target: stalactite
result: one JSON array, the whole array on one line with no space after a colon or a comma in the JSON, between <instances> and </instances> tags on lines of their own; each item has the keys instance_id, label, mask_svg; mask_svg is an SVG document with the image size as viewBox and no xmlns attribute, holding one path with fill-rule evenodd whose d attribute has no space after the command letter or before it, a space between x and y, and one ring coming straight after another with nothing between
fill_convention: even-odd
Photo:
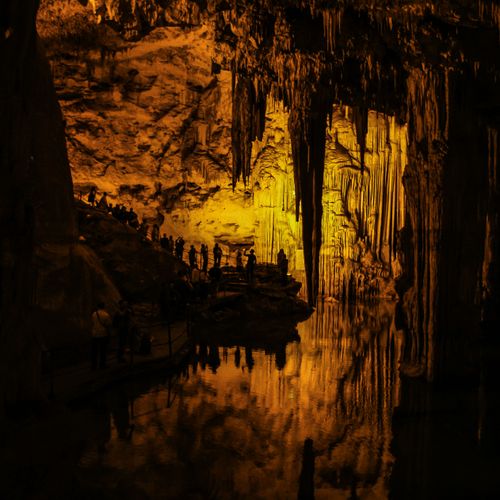
<instances>
[{"instance_id":1,"label":"stalactite","mask_svg":"<svg viewBox=\"0 0 500 500\"><path fill-rule=\"evenodd\" d=\"M357 140L360 148L360 164L362 172L364 169L365 162L364 162L366 146L366 135L368 131L368 109L365 107L357 107L357 106L353 108L353 119L355 126Z\"/></svg>"},{"instance_id":2,"label":"stalactite","mask_svg":"<svg viewBox=\"0 0 500 500\"><path fill-rule=\"evenodd\" d=\"M233 80L232 129L233 187L242 175L245 182L250 173L250 168L252 144L252 133L253 117L252 113L253 105L253 87L249 79L242 77L237 78L234 74Z\"/></svg>"},{"instance_id":3,"label":"stalactite","mask_svg":"<svg viewBox=\"0 0 500 500\"><path fill-rule=\"evenodd\" d=\"M316 302L319 286L319 255L321 246L322 222L323 211L322 200L326 131L328 110L332 103L320 93L315 92L296 96L290 111L289 122L289 130L291 139L296 191L297 215L300 202L302 221L302 228L308 301L311 305Z\"/></svg>"},{"instance_id":4,"label":"stalactite","mask_svg":"<svg viewBox=\"0 0 500 500\"><path fill-rule=\"evenodd\" d=\"M267 105L267 86L257 78L253 80L243 75L238 75L233 66L232 87L232 175L233 188L241 177L246 185L251 172L251 164L252 144L254 140L261 140L265 130L265 120Z\"/></svg>"}]
</instances>

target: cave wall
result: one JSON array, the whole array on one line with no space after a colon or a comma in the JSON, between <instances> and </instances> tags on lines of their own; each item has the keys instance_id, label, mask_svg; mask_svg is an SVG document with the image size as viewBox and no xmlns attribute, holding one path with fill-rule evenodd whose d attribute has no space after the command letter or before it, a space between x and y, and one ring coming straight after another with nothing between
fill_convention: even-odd
<instances>
[{"instance_id":1,"label":"cave wall","mask_svg":"<svg viewBox=\"0 0 500 500\"><path fill-rule=\"evenodd\" d=\"M44 350L86 342L91 312L96 300L104 298L115 304L119 296L93 252L78 243L73 196L73 189L65 142L64 122L52 81L52 74L36 32L35 19L39 2L3 2L0 12L1 49L0 68L0 112L2 116L0 127L0 219L1 223L0 328L0 416L10 403L40 398L41 358Z\"/></svg>"},{"instance_id":2,"label":"cave wall","mask_svg":"<svg viewBox=\"0 0 500 500\"><path fill-rule=\"evenodd\" d=\"M0 112L2 116L0 128L1 172L0 217L2 230L1 253L2 266L1 287L1 362L0 389L2 409L6 401L35 397L39 375L43 333L37 325L37 312L36 303L43 286L40 282L43 277L38 261L46 257L49 248L67 246L72 242L76 232L72 206L72 186L67 161L61 113L53 89L49 67L39 47L35 27L35 19L38 2L2 2L0 22L2 56L0 60L1 86Z\"/></svg>"},{"instance_id":3,"label":"cave wall","mask_svg":"<svg viewBox=\"0 0 500 500\"><path fill-rule=\"evenodd\" d=\"M408 83L412 104L409 108L410 153L404 181L408 202L407 207L409 224L406 233L408 250L406 275L412 282L407 290L402 282L402 304L411 340L407 358L420 367L429 379L441 376L461 376L475 372L478 368L471 365L471 350L479 337L482 318L486 312L488 300L495 302L493 289L497 276L495 251L498 234L491 226L498 218L498 210L492 204L497 192L497 161L495 155L496 144L489 128L494 111L484 103L495 94L467 72L450 71L442 75L428 71L413 71Z\"/></svg>"},{"instance_id":4,"label":"cave wall","mask_svg":"<svg viewBox=\"0 0 500 500\"><path fill-rule=\"evenodd\" d=\"M203 19L196 24L155 27L137 43L94 19L92 11L75 1L60 4L45 0L38 17L38 29L47 48L58 95L66 121L67 144L76 194L86 194L91 184L108 193L111 202L131 206L150 223L163 221L161 232L183 236L190 243L222 243L227 263L235 263L235 249L241 245L254 245L260 262L275 262L278 250L283 247L289 259L289 269L304 278L304 249L300 197L296 195L289 113L280 101L259 98L266 90L253 88L255 83L241 77L232 82L230 70L213 70L214 59L227 64L230 53L225 45L217 42L213 19ZM318 248L319 293L345 299L351 282L351 295L366 296L369 288L379 296L394 297L393 278L398 274L394 235L404 221L401 175L406 161L406 132L394 118L373 112L366 113L366 138L358 145L360 114L352 107L333 107L325 137L324 186L320 186L322 230L325 236ZM49 22L57 15L62 25ZM239 143L247 144L239 156ZM233 131L242 129L242 135L235 137ZM250 106L240 107L242 98ZM259 103L254 114L252 102ZM240 167L231 168L233 159Z\"/></svg>"}]
</instances>

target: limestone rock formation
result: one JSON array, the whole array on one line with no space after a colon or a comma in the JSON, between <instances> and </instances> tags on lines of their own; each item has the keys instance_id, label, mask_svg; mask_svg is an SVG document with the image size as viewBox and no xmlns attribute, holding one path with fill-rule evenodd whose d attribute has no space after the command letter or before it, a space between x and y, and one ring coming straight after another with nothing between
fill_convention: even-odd
<instances>
[{"instance_id":1,"label":"limestone rock formation","mask_svg":"<svg viewBox=\"0 0 500 500\"><path fill-rule=\"evenodd\" d=\"M304 259L309 301L316 301L316 292L333 287L327 274L327 284L320 284L321 269L342 269L339 288L359 291L369 269L380 269L381 278L400 276L401 318L411 337L405 355L410 363L423 367L428 378L448 369L442 362L465 348L471 325L487 318L498 298L498 139L499 119L498 62L500 11L497 0L380 2L359 0L305 2L238 2L179 0L60 2L45 0L39 20L40 32L50 53L53 74L67 125L67 138L77 192L93 184L111 193L111 201L133 205L145 218L162 222L165 232L188 234L194 242L220 240L228 253L239 244L255 244L270 259L291 234L293 261ZM33 390L40 345L25 312L33 310L49 281L36 279L39 262L70 258L76 235L62 121L52 87L50 70L44 61L35 32L36 2L5 2L0 12L2 93L1 110L2 190L0 216L2 223L2 352L8 353L4 378L12 397L26 386ZM324 216L330 204L343 222L341 232L329 233ZM349 139L335 128L335 108L349 117ZM10 369L20 355L32 360L26 374ZM331 247L340 239L339 254L321 253L322 242ZM335 151L337 166L328 171L329 150ZM294 219L296 212L304 218L302 230ZM246 183L232 188L240 173ZM345 273L345 255L353 272ZM13 337L14 327L26 333ZM401 138L406 124L407 144ZM472 323L461 320L466 311Z\"/></svg>"},{"instance_id":2,"label":"limestone rock formation","mask_svg":"<svg viewBox=\"0 0 500 500\"><path fill-rule=\"evenodd\" d=\"M494 231L498 133L498 114L486 111L498 105L498 34L500 11L495 0L386 3L357 0L342 2L200 2L187 0L163 3L153 1L119 2L105 0L89 2L84 16L93 15L95 28L111 37L100 59L96 50L86 53L87 75L76 84L63 75L60 52L53 58L56 77L68 100L65 106L75 177L113 192L117 199L138 203L147 217L167 214L166 230L197 234L196 227L206 229L205 238L226 241L228 253L237 241L252 242L271 258L284 234L293 234L292 262L304 260L309 300L313 303L318 291L337 289L336 294L362 293L367 268L381 266L378 281L398 276L406 325L413 336L411 358L432 376L437 329L451 323L457 306L466 304L479 320L482 291L487 304L497 286L498 247ZM370 110L386 115L386 123L407 124L408 146L398 138L398 153L386 156L396 167L382 167L380 176L370 171L370 161L379 163L383 140L379 134L375 141L377 152L370 150ZM339 245L350 253L355 272L346 272L344 251L333 260L320 246L336 238L322 213L330 203L342 206L345 227L357 233L348 244ZM204 90L184 99L170 61L159 55L161 46L175 56L205 63L192 64L191 78ZM332 176L327 163L329 134L352 175L339 177L325 190L339 201L328 202L321 184ZM333 103L349 106L355 144L348 149L335 134L333 110ZM270 111L279 102L290 119L280 133L290 142L273 154L265 138L274 136ZM277 193L281 193L282 212L288 213L288 199L296 203L304 224L301 230L278 214ZM226 189L242 176L252 200L239 201ZM155 181L168 186L163 207L153 202ZM160 74L171 73L177 85L168 97ZM179 117L174 128L155 123L153 108L163 110L160 122ZM261 168L265 158L282 158L281 167ZM239 215L237 224L219 213L228 206ZM281 178L264 197L261 190L269 178ZM133 181L133 170L145 174L149 185ZM120 144L104 145L113 132L119 132ZM457 154L470 132L474 146ZM265 212L257 203L267 196L273 209ZM194 44L181 50L177 40L193 40ZM459 282L457 272L465 258L468 263ZM279 172L295 175L294 187ZM168 25L173 22L184 27L176 34ZM125 159L126 166L113 163L113 155ZM259 218L274 229L260 231ZM129 177L120 195L118 179ZM107 131L107 115L117 118ZM188 205L189 219L178 205ZM84 109L84 124L75 118ZM133 110L142 123L129 119ZM340 280L334 277L336 268L342 268ZM139 38L147 50L134 45ZM462 242L479 241L474 248ZM203 182L194 172L205 172ZM192 88L187 77L183 88ZM227 72L232 71L230 91ZM169 166L161 168L164 156ZM226 173L232 167L232 180Z\"/></svg>"}]
</instances>

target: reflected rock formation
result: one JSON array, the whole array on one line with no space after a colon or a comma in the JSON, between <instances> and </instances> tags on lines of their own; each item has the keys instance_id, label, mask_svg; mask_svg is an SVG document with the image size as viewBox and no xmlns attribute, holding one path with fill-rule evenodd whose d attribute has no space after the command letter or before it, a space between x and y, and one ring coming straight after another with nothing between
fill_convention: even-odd
<instances>
[{"instance_id":1,"label":"reflected rock formation","mask_svg":"<svg viewBox=\"0 0 500 500\"><path fill-rule=\"evenodd\" d=\"M346 498L354 492L361 497L388 498L388 484L394 458L391 453L391 417L399 397L399 382L397 367L401 352L400 338L394 327L394 306L346 308L327 304L299 327L302 343L287 345L287 361L282 370L276 368L272 357L262 351L245 349L244 358L236 347L227 349L227 358L222 355L222 348L210 347L208 357L217 360L217 367L211 361L205 368L191 369L189 377L176 386L173 399L167 387L159 386L137 396L132 405L134 429L129 443L119 437L124 432L115 426L101 470L97 451L89 449L82 459L81 466L105 484L111 476L123 480L133 481L142 475L140 483L145 492L155 498L161 494L169 498L188 494L214 495L218 498L253 497L295 498L301 490L310 495L313 484L316 498ZM303 446L311 440L315 445L308 450L304 465ZM147 467L155 463L154 470Z\"/></svg>"}]
</instances>

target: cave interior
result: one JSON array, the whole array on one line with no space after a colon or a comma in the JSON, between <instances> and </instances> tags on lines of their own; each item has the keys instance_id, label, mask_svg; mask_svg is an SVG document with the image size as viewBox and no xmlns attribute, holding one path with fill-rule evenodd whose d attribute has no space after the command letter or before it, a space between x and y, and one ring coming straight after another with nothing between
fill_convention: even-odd
<instances>
[{"instance_id":1,"label":"cave interior","mask_svg":"<svg viewBox=\"0 0 500 500\"><path fill-rule=\"evenodd\" d=\"M42 329L51 330L54 344L68 342L66 331L74 331L75 343L85 335L92 306L99 297L117 303L120 293L82 240L75 200L85 198L93 185L114 203L130 205L149 224L159 223L162 233L181 235L190 243L219 243L230 261L238 248L254 248L261 262L273 262L278 249L285 248L291 272L302 279L306 302L315 307L325 300L363 302L368 293L396 303L395 326L404 338L400 370L408 379L407 399L433 388L465 383L498 388L498 376L485 367L484 352L498 344L500 231L498 158L500 121L500 5L497 0L257 0L142 0L138 1L78 0L5 0L0 8L0 110L1 188L0 362L2 406L39 397Z\"/></svg>"}]
</instances>

